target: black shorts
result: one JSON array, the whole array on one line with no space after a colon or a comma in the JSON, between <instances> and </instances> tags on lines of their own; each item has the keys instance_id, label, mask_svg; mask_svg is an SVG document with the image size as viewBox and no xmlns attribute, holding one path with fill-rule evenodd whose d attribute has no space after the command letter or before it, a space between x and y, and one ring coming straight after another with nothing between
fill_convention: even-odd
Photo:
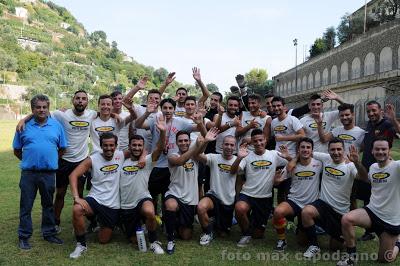
<instances>
[{"instance_id":1,"label":"black shorts","mask_svg":"<svg viewBox=\"0 0 400 266\"><path fill-rule=\"evenodd\" d=\"M250 206L250 223L254 230L255 229L265 229L269 216L272 210L272 207L273 201L272 197L268 198L256 198L240 193L239 196L238 201L243 201L249 204Z\"/></svg>"},{"instance_id":2,"label":"black shorts","mask_svg":"<svg viewBox=\"0 0 400 266\"><path fill-rule=\"evenodd\" d=\"M198 183L199 187L205 183L206 179L206 167L208 167L204 164L200 162L198 164Z\"/></svg>"},{"instance_id":3,"label":"black shorts","mask_svg":"<svg viewBox=\"0 0 400 266\"><path fill-rule=\"evenodd\" d=\"M375 232L379 237L383 232L385 232L393 236L400 235L400 225L398 226L391 225L382 220L371 211L368 207L364 207L367 213L371 220L371 231Z\"/></svg>"},{"instance_id":4,"label":"black shorts","mask_svg":"<svg viewBox=\"0 0 400 266\"><path fill-rule=\"evenodd\" d=\"M319 215L319 218L315 221L317 225L318 225L324 229L331 237L341 242L343 242L341 227L341 223L342 215L334 210L331 206L320 199L317 199L317 200L311 203L310 205L314 206L318 211Z\"/></svg>"},{"instance_id":5,"label":"black shorts","mask_svg":"<svg viewBox=\"0 0 400 266\"><path fill-rule=\"evenodd\" d=\"M56 188L66 188L69 184L69 176L73 171L82 161L78 162L70 162L63 159L59 159L58 164L58 169L56 173ZM84 175L78 178L79 185L84 185L86 179L85 175Z\"/></svg>"},{"instance_id":6,"label":"black shorts","mask_svg":"<svg viewBox=\"0 0 400 266\"><path fill-rule=\"evenodd\" d=\"M168 195L165 197L165 201L166 201L171 198L175 199L177 201L178 205L178 209L176 217L177 217L177 222L176 224L178 228L181 227L188 228L192 229L193 227L194 218L196 209L196 205L190 205L183 203L176 197L172 195Z\"/></svg>"},{"instance_id":7,"label":"black shorts","mask_svg":"<svg viewBox=\"0 0 400 266\"><path fill-rule=\"evenodd\" d=\"M233 215L234 209L234 204L230 205L224 205L220 199L209 193L208 193L204 196L211 199L213 203L214 207L213 209L208 212L209 216L215 218L214 227L218 230L226 232L229 232L231 228L232 224Z\"/></svg>"},{"instance_id":8,"label":"black shorts","mask_svg":"<svg viewBox=\"0 0 400 266\"><path fill-rule=\"evenodd\" d=\"M369 202L371 194L371 184L367 182L361 180L355 179L353 183L351 198L352 199L357 199L365 201L367 203Z\"/></svg>"},{"instance_id":9,"label":"black shorts","mask_svg":"<svg viewBox=\"0 0 400 266\"><path fill-rule=\"evenodd\" d=\"M301 217L301 214L302 208L297 204L293 201L289 199L287 199L286 202L290 205L293 210L294 214L293 217Z\"/></svg>"},{"instance_id":10,"label":"black shorts","mask_svg":"<svg viewBox=\"0 0 400 266\"><path fill-rule=\"evenodd\" d=\"M274 188L278 189L278 191L285 191L287 195L289 193L291 184L291 179L289 178L287 179L286 179L281 182L277 185L274 185Z\"/></svg>"},{"instance_id":11,"label":"black shorts","mask_svg":"<svg viewBox=\"0 0 400 266\"><path fill-rule=\"evenodd\" d=\"M150 175L148 184L148 188L151 195L153 199L157 199L157 197L160 193L163 197L168 190L168 187L170 183L170 175L169 168L164 168L154 167Z\"/></svg>"},{"instance_id":12,"label":"black shorts","mask_svg":"<svg viewBox=\"0 0 400 266\"><path fill-rule=\"evenodd\" d=\"M120 215L120 220L122 227L123 230L128 238L131 238L135 233L138 227L141 227L142 223L142 219L144 219L144 218L141 214L141 212L142 206L145 201L149 201L152 202L152 198L145 198L141 200L140 200L136 207L132 209L122 209L119 211Z\"/></svg>"},{"instance_id":13,"label":"black shorts","mask_svg":"<svg viewBox=\"0 0 400 266\"><path fill-rule=\"evenodd\" d=\"M94 215L96 215L101 227L105 227L113 229L116 225L118 221L119 215L119 209L113 209L100 204L93 198L91 197L86 197L85 200L86 200L93 211Z\"/></svg>"}]
</instances>

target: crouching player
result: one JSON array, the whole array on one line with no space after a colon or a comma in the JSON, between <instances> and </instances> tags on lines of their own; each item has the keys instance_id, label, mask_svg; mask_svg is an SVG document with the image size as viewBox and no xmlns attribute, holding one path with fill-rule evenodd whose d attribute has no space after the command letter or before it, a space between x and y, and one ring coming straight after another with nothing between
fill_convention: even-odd
<instances>
[{"instance_id":1,"label":"crouching player","mask_svg":"<svg viewBox=\"0 0 400 266\"><path fill-rule=\"evenodd\" d=\"M231 167L236 158L233 154L236 149L236 138L232 134L224 137L222 145L222 154L203 154L199 155L199 161L210 167L210 189L200 201L197 207L197 211L199 219L203 232L202 236L200 238L200 245L208 245L214 237L213 230L214 228L223 233L228 233L231 229L234 207L236 174L230 174ZM213 223L209 222L212 215L215 219Z\"/></svg>"},{"instance_id":2,"label":"crouching player","mask_svg":"<svg viewBox=\"0 0 400 266\"><path fill-rule=\"evenodd\" d=\"M160 134L156 149L145 157L145 165L143 169L138 166L139 159L142 155L144 150L144 138L139 135L130 136L129 145L130 158L126 159L121 170L120 183L120 189L121 209L120 211L121 223L128 239L134 242L136 228L141 226L141 222L144 218L148 232L148 236L150 244L150 250L157 254L164 254L161 244L157 239L156 227L157 225L152 198L148 189L148 183L151 172L164 148L165 142L165 134L166 128L163 116L157 117L156 126Z\"/></svg>"},{"instance_id":3,"label":"crouching player","mask_svg":"<svg viewBox=\"0 0 400 266\"><path fill-rule=\"evenodd\" d=\"M378 261L383 262L393 262L396 258L398 254L400 246L400 240L398 239L400 232L400 211L399 207L400 201L400 161L393 161L390 157L390 145L388 140L383 137L378 137L373 142L372 154L377 162L370 166L368 178L371 183L371 196L369 204L365 207L354 210L344 215L342 219L342 230L347 249L347 253L345 258L336 265L354 265L357 258L356 253L355 231L354 226L359 226L374 231L379 237L379 246Z\"/></svg>"},{"instance_id":4,"label":"crouching player","mask_svg":"<svg viewBox=\"0 0 400 266\"><path fill-rule=\"evenodd\" d=\"M275 249L277 251L282 251L287 247L285 229L286 221L285 217L298 217L298 228L301 228L301 212L305 205L315 201L318 197L319 193L320 176L322 169L322 163L312 157L313 151L313 141L309 138L303 138L298 141L297 148L297 157L292 159L286 167L287 176L291 179L291 186L287 201L282 202L275 208L272 221L278 236L278 240ZM278 181L283 181L283 179Z\"/></svg>"}]
</instances>

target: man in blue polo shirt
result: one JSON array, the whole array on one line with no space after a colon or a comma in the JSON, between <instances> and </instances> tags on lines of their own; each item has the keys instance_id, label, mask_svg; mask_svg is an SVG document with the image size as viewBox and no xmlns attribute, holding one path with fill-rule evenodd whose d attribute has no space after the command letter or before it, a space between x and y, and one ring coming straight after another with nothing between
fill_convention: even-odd
<instances>
[{"instance_id":1,"label":"man in blue polo shirt","mask_svg":"<svg viewBox=\"0 0 400 266\"><path fill-rule=\"evenodd\" d=\"M32 222L31 213L36 194L38 189L41 196L42 214L42 222L41 229L43 237L47 242L58 244L63 244L63 241L55 236L56 234L53 201L53 196L55 189L55 173L58 167L58 159L67 146L64 130L58 122L48 116L49 106L49 100L47 96L43 95L37 95L32 98L31 103L32 114L34 119L28 120L24 131L15 133L13 143L14 155L21 160L21 177L19 186L21 190L20 205L20 223L18 228L19 242L19 247L24 250L29 250L31 246L28 241L32 234Z\"/></svg>"}]
</instances>

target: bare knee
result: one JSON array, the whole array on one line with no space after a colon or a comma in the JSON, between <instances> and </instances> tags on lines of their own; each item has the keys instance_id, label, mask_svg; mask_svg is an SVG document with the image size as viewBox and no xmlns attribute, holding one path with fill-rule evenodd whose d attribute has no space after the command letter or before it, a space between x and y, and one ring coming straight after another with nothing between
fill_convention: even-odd
<instances>
[{"instance_id":1,"label":"bare knee","mask_svg":"<svg viewBox=\"0 0 400 266\"><path fill-rule=\"evenodd\" d=\"M192 230L189 228L180 228L179 230L180 236L182 239L183 240L190 240L192 237Z\"/></svg>"},{"instance_id":2,"label":"bare knee","mask_svg":"<svg viewBox=\"0 0 400 266\"><path fill-rule=\"evenodd\" d=\"M203 215L207 213L208 212L208 208L209 208L208 204L203 202L202 203L201 201L197 207L197 211L198 215L202 216Z\"/></svg>"},{"instance_id":3,"label":"bare knee","mask_svg":"<svg viewBox=\"0 0 400 266\"><path fill-rule=\"evenodd\" d=\"M167 211L176 211L178 208L178 204L176 200L174 199L168 199L165 203L165 207Z\"/></svg>"},{"instance_id":4,"label":"bare knee","mask_svg":"<svg viewBox=\"0 0 400 266\"><path fill-rule=\"evenodd\" d=\"M343 216L341 220L341 224L346 227L348 227L353 226L354 222L353 216L348 213L344 215Z\"/></svg>"},{"instance_id":5,"label":"bare knee","mask_svg":"<svg viewBox=\"0 0 400 266\"><path fill-rule=\"evenodd\" d=\"M98 239L100 244L106 244L110 242L112 234L112 229L108 228L101 228L98 235Z\"/></svg>"},{"instance_id":6,"label":"bare knee","mask_svg":"<svg viewBox=\"0 0 400 266\"><path fill-rule=\"evenodd\" d=\"M236 203L235 208L235 212L237 216L240 216L247 215L247 213L249 209L248 205L246 203L238 201L240 202Z\"/></svg>"}]
</instances>

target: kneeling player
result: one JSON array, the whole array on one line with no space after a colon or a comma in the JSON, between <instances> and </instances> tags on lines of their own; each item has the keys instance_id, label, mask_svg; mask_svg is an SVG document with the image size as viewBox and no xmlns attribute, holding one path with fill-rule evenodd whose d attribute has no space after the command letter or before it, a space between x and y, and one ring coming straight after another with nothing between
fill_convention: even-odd
<instances>
[{"instance_id":1,"label":"kneeling player","mask_svg":"<svg viewBox=\"0 0 400 266\"><path fill-rule=\"evenodd\" d=\"M342 230L347 250L347 256L336 265L353 265L357 259L356 252L355 231L354 226L359 226L374 231L379 237L379 246L378 261L383 262L393 262L396 258L398 254L400 246L400 241L398 237L400 233L400 211L399 207L400 201L400 161L393 161L390 157L390 148L388 140L383 137L379 137L373 141L372 154L377 162L372 164L369 170L369 179L372 188L370 202L366 207L354 210L344 215L342 219Z\"/></svg>"},{"instance_id":2,"label":"kneeling player","mask_svg":"<svg viewBox=\"0 0 400 266\"><path fill-rule=\"evenodd\" d=\"M210 189L200 201L197 207L197 211L203 234L200 239L200 245L208 245L213 238L213 224L214 228L221 232L228 233L231 229L234 208L235 188L236 175L230 173L232 163L235 161L236 157L232 154L236 149L236 140L234 136L228 135L223 139L222 148L223 154L203 154L199 155L199 161L210 167ZM215 219L214 223L210 223L210 219L209 216L213 216Z\"/></svg>"},{"instance_id":3,"label":"kneeling player","mask_svg":"<svg viewBox=\"0 0 400 266\"><path fill-rule=\"evenodd\" d=\"M297 151L298 157L289 162L286 168L288 175L291 179L291 186L287 201L282 202L275 208L272 221L278 235L278 241L275 248L276 251L283 251L286 247L286 242L285 229L286 221L285 217L298 217L298 223L301 224L301 211L305 205L315 201L318 197L319 193L319 182L322 169L322 163L319 161L312 158L313 148L313 141L309 138L301 138L297 145Z\"/></svg>"},{"instance_id":4,"label":"kneeling player","mask_svg":"<svg viewBox=\"0 0 400 266\"><path fill-rule=\"evenodd\" d=\"M154 207L150 193L148 189L148 183L150 174L161 153L164 149L165 139L165 126L164 117L157 118L157 128L160 132L160 137L156 147L152 154L147 155L145 161L145 167L141 169L138 165L139 159L143 153L144 147L144 138L139 135L134 135L130 138L129 145L130 158L126 159L121 170L120 185L121 213L121 222L128 238L133 241L135 237L135 231L137 227L141 227L141 220L144 218L148 232L150 248L155 254L164 254L161 244L157 239L156 225L157 225Z\"/></svg>"}]
</instances>

